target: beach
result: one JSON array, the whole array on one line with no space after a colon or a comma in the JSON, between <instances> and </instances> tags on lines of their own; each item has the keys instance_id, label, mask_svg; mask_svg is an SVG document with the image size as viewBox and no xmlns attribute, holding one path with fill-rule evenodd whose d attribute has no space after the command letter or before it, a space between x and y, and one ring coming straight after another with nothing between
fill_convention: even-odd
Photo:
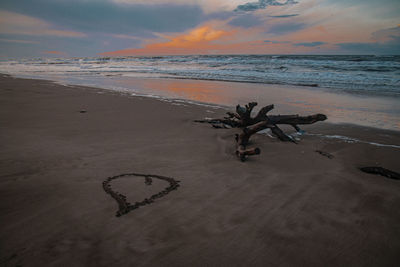
<instances>
[{"instance_id":1,"label":"beach","mask_svg":"<svg viewBox=\"0 0 400 267\"><path fill-rule=\"evenodd\" d=\"M359 167L380 166L399 173L400 132L356 125L322 122L302 127L308 134L301 136L297 145L261 134L252 137L252 145L260 147L262 153L241 163L235 155L235 129L215 129L209 125L193 122L206 117L222 117L228 109L213 105L198 105L186 102L151 98L91 87L62 85L46 80L22 79L2 75L0 79L0 136L1 140L0 181L0 246L1 264L5 266L324 266L397 266L400 261L400 181L361 172ZM141 173L171 177L179 181L180 187L152 203L119 217L115 216L118 206L115 200L103 190L102 183L109 177L126 173ZM163 190L168 184L155 178L149 187L141 177L126 176L112 182L112 186L134 203ZM316 150L328 152L333 158L319 154ZM259 103L260 107L274 103Z\"/></svg>"},{"instance_id":2,"label":"beach","mask_svg":"<svg viewBox=\"0 0 400 267\"><path fill-rule=\"evenodd\" d=\"M328 56L318 55L189 55L187 56L153 56L54 58L43 58L0 61L0 72L17 77L50 80L63 85L77 85L107 89L130 95L176 100L217 105L228 109L237 105L255 101L262 105L275 104L274 112L282 114L299 114L322 113L328 116L328 121L332 123L348 123L371 127L400 131L400 108L399 104L400 94L399 86L400 78L400 56L349 56L332 55Z\"/></svg>"}]
</instances>

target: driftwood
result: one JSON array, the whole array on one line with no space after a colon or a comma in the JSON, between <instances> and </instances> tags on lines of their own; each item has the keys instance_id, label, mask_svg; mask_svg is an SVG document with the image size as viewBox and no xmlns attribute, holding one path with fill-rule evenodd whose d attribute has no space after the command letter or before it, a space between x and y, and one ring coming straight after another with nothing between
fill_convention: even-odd
<instances>
[{"instance_id":1,"label":"driftwood","mask_svg":"<svg viewBox=\"0 0 400 267\"><path fill-rule=\"evenodd\" d=\"M276 136L282 141L288 141L296 143L296 141L291 137L283 132L277 125L284 124L292 126L296 131L300 132L301 130L298 125L311 124L319 121L323 121L328 118L322 114L316 114L308 116L290 115L267 115L267 113L273 109L275 105L269 105L264 107L259 110L256 116L252 117L251 114L254 108L258 104L255 102L251 102L244 106L236 105L236 113L227 112L227 116L221 119L213 119L197 120L194 122L209 123L215 128L242 128L242 133L236 135L236 142L237 146L236 150L236 154L241 161L245 161L248 156L260 154L261 150L258 148L247 148L247 145L251 136L260 131L269 128L275 136Z\"/></svg>"},{"instance_id":2,"label":"driftwood","mask_svg":"<svg viewBox=\"0 0 400 267\"><path fill-rule=\"evenodd\" d=\"M400 174L396 172L386 169L382 167L378 167L372 166L374 167L364 167L360 168L360 170L366 173L373 174L381 175L391 179L400 180Z\"/></svg>"},{"instance_id":3,"label":"driftwood","mask_svg":"<svg viewBox=\"0 0 400 267\"><path fill-rule=\"evenodd\" d=\"M333 155L327 152L319 150L315 150L315 152L319 153L321 155L326 157L330 159L333 159L334 157Z\"/></svg>"}]
</instances>

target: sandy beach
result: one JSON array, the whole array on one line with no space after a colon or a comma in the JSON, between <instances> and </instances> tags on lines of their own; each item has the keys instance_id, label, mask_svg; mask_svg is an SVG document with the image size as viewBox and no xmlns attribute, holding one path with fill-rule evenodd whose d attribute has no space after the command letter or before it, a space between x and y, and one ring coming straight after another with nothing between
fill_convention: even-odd
<instances>
[{"instance_id":1,"label":"sandy beach","mask_svg":"<svg viewBox=\"0 0 400 267\"><path fill-rule=\"evenodd\" d=\"M361 172L358 168L366 166L380 166L400 173L400 132L343 124L319 123L302 128L311 134L302 136L299 144L285 143L265 135L256 135L251 141L261 149L261 154L243 163L236 159L234 137L238 129L214 129L209 125L192 122L205 117L222 117L226 109L130 96L95 88L62 85L42 80L17 79L3 74L0 79L0 196L0 262L2 266L398 266L400 262L400 181ZM115 200L105 193L101 185L108 177L131 172L172 177L180 182L180 187L152 203L120 217L115 216L118 206ZM134 203L163 190L168 184L155 178L149 187L142 178L129 176L113 181L112 186ZM346 142L341 139L324 136L348 136L361 142ZM320 150L333 155L331 159L316 152ZM395 146L379 146L369 142Z\"/></svg>"}]
</instances>

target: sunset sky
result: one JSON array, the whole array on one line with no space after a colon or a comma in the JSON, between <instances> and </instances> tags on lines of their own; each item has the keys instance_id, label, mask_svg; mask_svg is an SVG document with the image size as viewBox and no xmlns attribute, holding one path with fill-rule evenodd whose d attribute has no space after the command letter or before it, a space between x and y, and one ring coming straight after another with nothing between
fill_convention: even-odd
<instances>
[{"instance_id":1,"label":"sunset sky","mask_svg":"<svg viewBox=\"0 0 400 267\"><path fill-rule=\"evenodd\" d=\"M195 54L400 54L400 0L240 0L223 1L219 0L89 0L3 0L0 3L0 58L97 56Z\"/></svg>"}]
</instances>

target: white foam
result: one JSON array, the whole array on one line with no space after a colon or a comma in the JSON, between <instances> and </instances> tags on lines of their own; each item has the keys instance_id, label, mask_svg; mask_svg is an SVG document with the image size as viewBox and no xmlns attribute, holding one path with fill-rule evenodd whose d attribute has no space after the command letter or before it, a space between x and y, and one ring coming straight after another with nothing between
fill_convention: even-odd
<instances>
[{"instance_id":1,"label":"white foam","mask_svg":"<svg viewBox=\"0 0 400 267\"><path fill-rule=\"evenodd\" d=\"M388 144L384 144L373 142L364 141L359 139L354 138L340 135L330 135L316 134L306 133L304 134L309 135L318 136L322 138L333 139L338 139L343 141L347 143L362 143L376 146L383 147L400 148L400 145Z\"/></svg>"},{"instance_id":2,"label":"white foam","mask_svg":"<svg viewBox=\"0 0 400 267\"><path fill-rule=\"evenodd\" d=\"M373 142L364 141L359 139L354 138L340 135L327 135L312 133L308 133L302 130L299 132L295 132L288 135L289 136L297 141L299 141L301 136L304 135L317 136L322 138L331 139L337 139L343 141L347 143L360 143L372 145L380 147L400 148L400 145L388 144L384 144ZM267 137L276 138L272 135L272 131L268 128L258 132L258 134L263 134L269 136Z\"/></svg>"},{"instance_id":3,"label":"white foam","mask_svg":"<svg viewBox=\"0 0 400 267\"><path fill-rule=\"evenodd\" d=\"M272 135L272 132L270 128L265 128L267 129L262 130L256 133L261 134L262 134L267 136L271 138L276 138L276 137Z\"/></svg>"}]
</instances>

